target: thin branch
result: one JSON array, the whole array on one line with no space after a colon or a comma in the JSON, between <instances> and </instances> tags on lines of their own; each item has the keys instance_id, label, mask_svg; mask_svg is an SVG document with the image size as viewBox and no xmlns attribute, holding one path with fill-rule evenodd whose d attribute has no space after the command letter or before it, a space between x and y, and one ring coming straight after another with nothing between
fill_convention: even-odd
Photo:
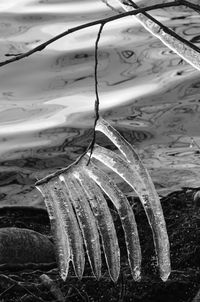
<instances>
[{"instance_id":1,"label":"thin branch","mask_svg":"<svg viewBox=\"0 0 200 302\"><path fill-rule=\"evenodd\" d=\"M99 109L100 101L99 103L98 85L98 46L100 38L104 25L105 24L101 24L101 25L98 32L97 38L95 44L95 70L94 74L95 82L95 93L96 97L95 104L95 118L93 130L93 138L91 144L90 154L87 165L89 164L91 158L95 143L96 139L96 132L95 130L97 122L99 118Z\"/></svg>"},{"instance_id":2,"label":"thin branch","mask_svg":"<svg viewBox=\"0 0 200 302\"><path fill-rule=\"evenodd\" d=\"M46 183L51 179L59 175L68 171L72 167L75 165L77 165L85 155L90 150L92 141L86 149L77 159L77 160L68 166L63 168L61 168L54 172L50 174L49 174L43 178L36 181L35 186L38 186L44 184L42 183Z\"/></svg>"},{"instance_id":3,"label":"thin branch","mask_svg":"<svg viewBox=\"0 0 200 302\"><path fill-rule=\"evenodd\" d=\"M105 24L128 16L135 15L146 12L147 11L154 10L162 8L179 6L181 5L185 5L191 8L196 9L200 11L200 6L189 3L188 1L180 0L176 1L176 0L171 2L160 4L159 4L148 6L144 8L139 8L132 11L127 12L117 15L102 19L101 19L80 25L69 29L39 45L31 50L22 54L20 54L11 59L0 62L0 67L16 61L20 60L46 48L47 46L63 37L64 37L74 32L87 28L97 25ZM180 37L172 31L170 31L170 34L180 41L187 44L188 45L193 49L200 53L200 49L196 46L189 42L183 38ZM160 23L161 28L164 26ZM165 29L169 32L168 28Z\"/></svg>"},{"instance_id":4,"label":"thin branch","mask_svg":"<svg viewBox=\"0 0 200 302\"><path fill-rule=\"evenodd\" d=\"M199 14L200 14L200 6L189 2L186 0L180 0L181 4L186 6L187 8L187 6L194 10L195 11Z\"/></svg>"}]
</instances>

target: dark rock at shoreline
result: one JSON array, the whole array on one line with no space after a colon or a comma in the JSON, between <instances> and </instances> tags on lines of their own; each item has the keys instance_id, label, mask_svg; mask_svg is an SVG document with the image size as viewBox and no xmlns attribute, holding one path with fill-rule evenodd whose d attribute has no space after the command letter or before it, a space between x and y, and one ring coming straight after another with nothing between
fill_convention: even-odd
<instances>
[{"instance_id":1,"label":"dark rock at shoreline","mask_svg":"<svg viewBox=\"0 0 200 302\"><path fill-rule=\"evenodd\" d=\"M55 258L54 249L53 243L48 239L48 237L37 232L29 229L12 227L6 228L0 228L0 264L7 264L17 266L18 264L37 263L50 263L55 262Z\"/></svg>"}]
</instances>

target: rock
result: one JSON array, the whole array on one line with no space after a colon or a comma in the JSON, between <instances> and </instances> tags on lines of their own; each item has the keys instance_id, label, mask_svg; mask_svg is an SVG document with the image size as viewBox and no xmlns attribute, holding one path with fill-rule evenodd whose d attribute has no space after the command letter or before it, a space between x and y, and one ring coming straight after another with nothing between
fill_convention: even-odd
<instances>
[{"instance_id":1,"label":"rock","mask_svg":"<svg viewBox=\"0 0 200 302\"><path fill-rule=\"evenodd\" d=\"M0 228L0 264L7 264L12 265L32 263L37 263L35 264L44 263L50 263L55 262L54 246L50 240L45 236L35 231L29 229L10 227L6 228Z\"/></svg>"}]
</instances>

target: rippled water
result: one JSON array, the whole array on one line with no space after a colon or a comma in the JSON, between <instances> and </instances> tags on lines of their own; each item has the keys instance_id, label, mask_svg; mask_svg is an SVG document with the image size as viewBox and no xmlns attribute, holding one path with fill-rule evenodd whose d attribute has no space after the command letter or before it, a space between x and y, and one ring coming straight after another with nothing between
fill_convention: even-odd
<instances>
[{"instance_id":1,"label":"rippled water","mask_svg":"<svg viewBox=\"0 0 200 302\"><path fill-rule=\"evenodd\" d=\"M99 61L98 72L101 115L115 126L135 147L142 157L152 176L157 188L162 195L183 186L200 186L200 74L155 38L145 31L132 16L106 25L101 36L99 47ZM93 110L95 97L94 90L94 46L98 25L72 34L50 45L44 50L27 58L0 68L0 194L1 204L43 204L40 195L34 188L35 180L72 162L85 148L91 139L94 116ZM99 0L0 0L0 62L8 58L4 55L24 52L47 40L71 27L115 14ZM154 12L154 15L181 35L198 45L200 38L200 16L187 9L169 8ZM101 135L100 141L108 145ZM148 4L157 3L149 0Z\"/></svg>"}]
</instances>

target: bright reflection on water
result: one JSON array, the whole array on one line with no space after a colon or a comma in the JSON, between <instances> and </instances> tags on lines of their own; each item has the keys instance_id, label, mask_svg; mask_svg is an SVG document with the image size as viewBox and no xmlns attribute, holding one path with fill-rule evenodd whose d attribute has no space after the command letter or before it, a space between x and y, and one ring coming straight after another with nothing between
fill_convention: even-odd
<instances>
[{"instance_id":1,"label":"bright reflection on water","mask_svg":"<svg viewBox=\"0 0 200 302\"><path fill-rule=\"evenodd\" d=\"M135 146L149 169L157 188L162 195L183 186L200 186L200 136L200 87L199 72L184 62L148 33L138 24L133 16L105 25L99 47L99 67L98 65L100 105L102 116L112 123ZM83 151L91 139L94 116L93 110L95 97L94 90L94 47L98 25L72 34L50 45L43 51L23 60L0 68L0 195L1 203L41 204L41 198L33 188L35 180L58 168L68 165ZM99 0L76 1L56 0L0 0L0 61L7 59L6 54L14 54L24 52L47 40L71 27L115 14ZM199 41L199 16L186 9L167 8L154 13L159 19L178 33L198 45ZM101 136L100 143L110 146ZM158 1L148 1L151 4Z\"/></svg>"}]
</instances>

